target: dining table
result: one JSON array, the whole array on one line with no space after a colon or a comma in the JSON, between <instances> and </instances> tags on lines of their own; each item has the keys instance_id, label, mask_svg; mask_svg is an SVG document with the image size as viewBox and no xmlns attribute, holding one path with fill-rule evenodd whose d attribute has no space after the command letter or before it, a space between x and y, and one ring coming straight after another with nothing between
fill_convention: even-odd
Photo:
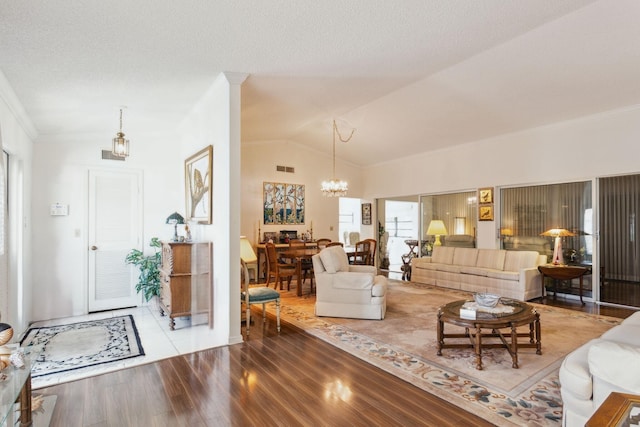
<instances>
[{"instance_id":1,"label":"dining table","mask_svg":"<svg viewBox=\"0 0 640 427\"><path fill-rule=\"evenodd\" d=\"M278 253L279 257L293 260L296 264L296 270L297 282L296 293L298 297L302 296L302 264L304 259L310 260L312 256L319 253L320 249L316 247L300 247L298 248L294 248L286 249Z\"/></svg>"}]
</instances>

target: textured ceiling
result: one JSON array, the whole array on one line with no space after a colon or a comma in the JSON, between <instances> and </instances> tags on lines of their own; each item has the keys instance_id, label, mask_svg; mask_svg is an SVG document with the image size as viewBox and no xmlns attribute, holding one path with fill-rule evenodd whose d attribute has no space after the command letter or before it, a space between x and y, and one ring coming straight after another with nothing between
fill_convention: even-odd
<instances>
[{"instance_id":1,"label":"textured ceiling","mask_svg":"<svg viewBox=\"0 0 640 427\"><path fill-rule=\"evenodd\" d=\"M125 132L132 140L141 135L174 131L221 71L250 73L242 89L242 141L287 139L330 153L332 119L337 118L342 129L358 128L351 143L339 146L337 155L357 165L375 164L413 152L431 150L640 103L640 2L636 0L536 0L515 2L511 0L401 0L338 0L114 1L90 2L75 0L60 2L38 0L0 3L0 67L41 136L90 135L109 140L114 134L119 106L126 105Z\"/></svg>"}]
</instances>

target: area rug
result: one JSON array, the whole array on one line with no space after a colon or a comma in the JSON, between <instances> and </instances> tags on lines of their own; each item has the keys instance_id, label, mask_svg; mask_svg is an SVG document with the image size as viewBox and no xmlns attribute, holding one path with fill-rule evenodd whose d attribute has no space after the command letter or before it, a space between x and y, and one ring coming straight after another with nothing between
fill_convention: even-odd
<instances>
[{"instance_id":1,"label":"area rug","mask_svg":"<svg viewBox=\"0 0 640 427\"><path fill-rule=\"evenodd\" d=\"M21 342L21 346L25 348L25 353L34 355L35 359L32 365L32 379L40 377L132 358L145 355L132 315L116 317L54 326L33 327L28 330Z\"/></svg>"},{"instance_id":2,"label":"area rug","mask_svg":"<svg viewBox=\"0 0 640 427\"><path fill-rule=\"evenodd\" d=\"M437 356L436 327L438 307L448 302L471 297L469 293L441 289L430 286L390 280L387 315L383 321L330 318L318 318L313 313L315 297L297 298L294 292L283 294L282 319L303 329L307 332L427 391L499 425L561 426L562 408L558 377L558 369L564 357L574 349L619 323L620 319L593 315L545 305L530 303L540 313L542 334L542 355L536 355L535 349L524 348L518 351L519 369L512 369L511 355L504 349L483 349L483 370L475 370L475 357L473 349L444 349L441 356ZM444 332L461 332L464 330L447 324ZM273 313L275 309L272 304L267 310ZM520 332L529 331L525 326Z\"/></svg>"}]
</instances>

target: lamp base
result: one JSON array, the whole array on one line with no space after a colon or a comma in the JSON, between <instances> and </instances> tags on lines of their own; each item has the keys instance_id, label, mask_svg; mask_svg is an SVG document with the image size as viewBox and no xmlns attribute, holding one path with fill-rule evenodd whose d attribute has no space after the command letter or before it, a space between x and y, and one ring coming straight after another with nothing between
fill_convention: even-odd
<instances>
[{"instance_id":1,"label":"lamp base","mask_svg":"<svg viewBox=\"0 0 640 427\"><path fill-rule=\"evenodd\" d=\"M553 264L556 265L565 265L562 252L561 237L557 236L555 239L553 258Z\"/></svg>"},{"instance_id":2,"label":"lamp base","mask_svg":"<svg viewBox=\"0 0 640 427\"><path fill-rule=\"evenodd\" d=\"M440 235L436 235L435 242L434 241L434 246L441 246L442 244L440 239Z\"/></svg>"}]
</instances>

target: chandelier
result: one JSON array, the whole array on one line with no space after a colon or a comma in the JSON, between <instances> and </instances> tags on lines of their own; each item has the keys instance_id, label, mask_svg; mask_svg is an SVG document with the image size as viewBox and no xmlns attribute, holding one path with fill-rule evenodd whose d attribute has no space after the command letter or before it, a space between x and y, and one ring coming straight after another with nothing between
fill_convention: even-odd
<instances>
[{"instance_id":1,"label":"chandelier","mask_svg":"<svg viewBox=\"0 0 640 427\"><path fill-rule=\"evenodd\" d=\"M115 138L113 138L113 142L112 155L119 157L129 157L129 140L125 139L125 135L122 131L122 115L124 109L120 108L120 129L117 133Z\"/></svg>"},{"instance_id":2,"label":"chandelier","mask_svg":"<svg viewBox=\"0 0 640 427\"><path fill-rule=\"evenodd\" d=\"M331 197L341 197L346 196L348 189L348 184L346 181L335 179L335 160L336 134L341 142L349 142L355 131L353 128L348 138L344 139L338 129L335 120L333 120L333 172L332 179L328 181L323 181L321 189L324 196Z\"/></svg>"}]
</instances>

